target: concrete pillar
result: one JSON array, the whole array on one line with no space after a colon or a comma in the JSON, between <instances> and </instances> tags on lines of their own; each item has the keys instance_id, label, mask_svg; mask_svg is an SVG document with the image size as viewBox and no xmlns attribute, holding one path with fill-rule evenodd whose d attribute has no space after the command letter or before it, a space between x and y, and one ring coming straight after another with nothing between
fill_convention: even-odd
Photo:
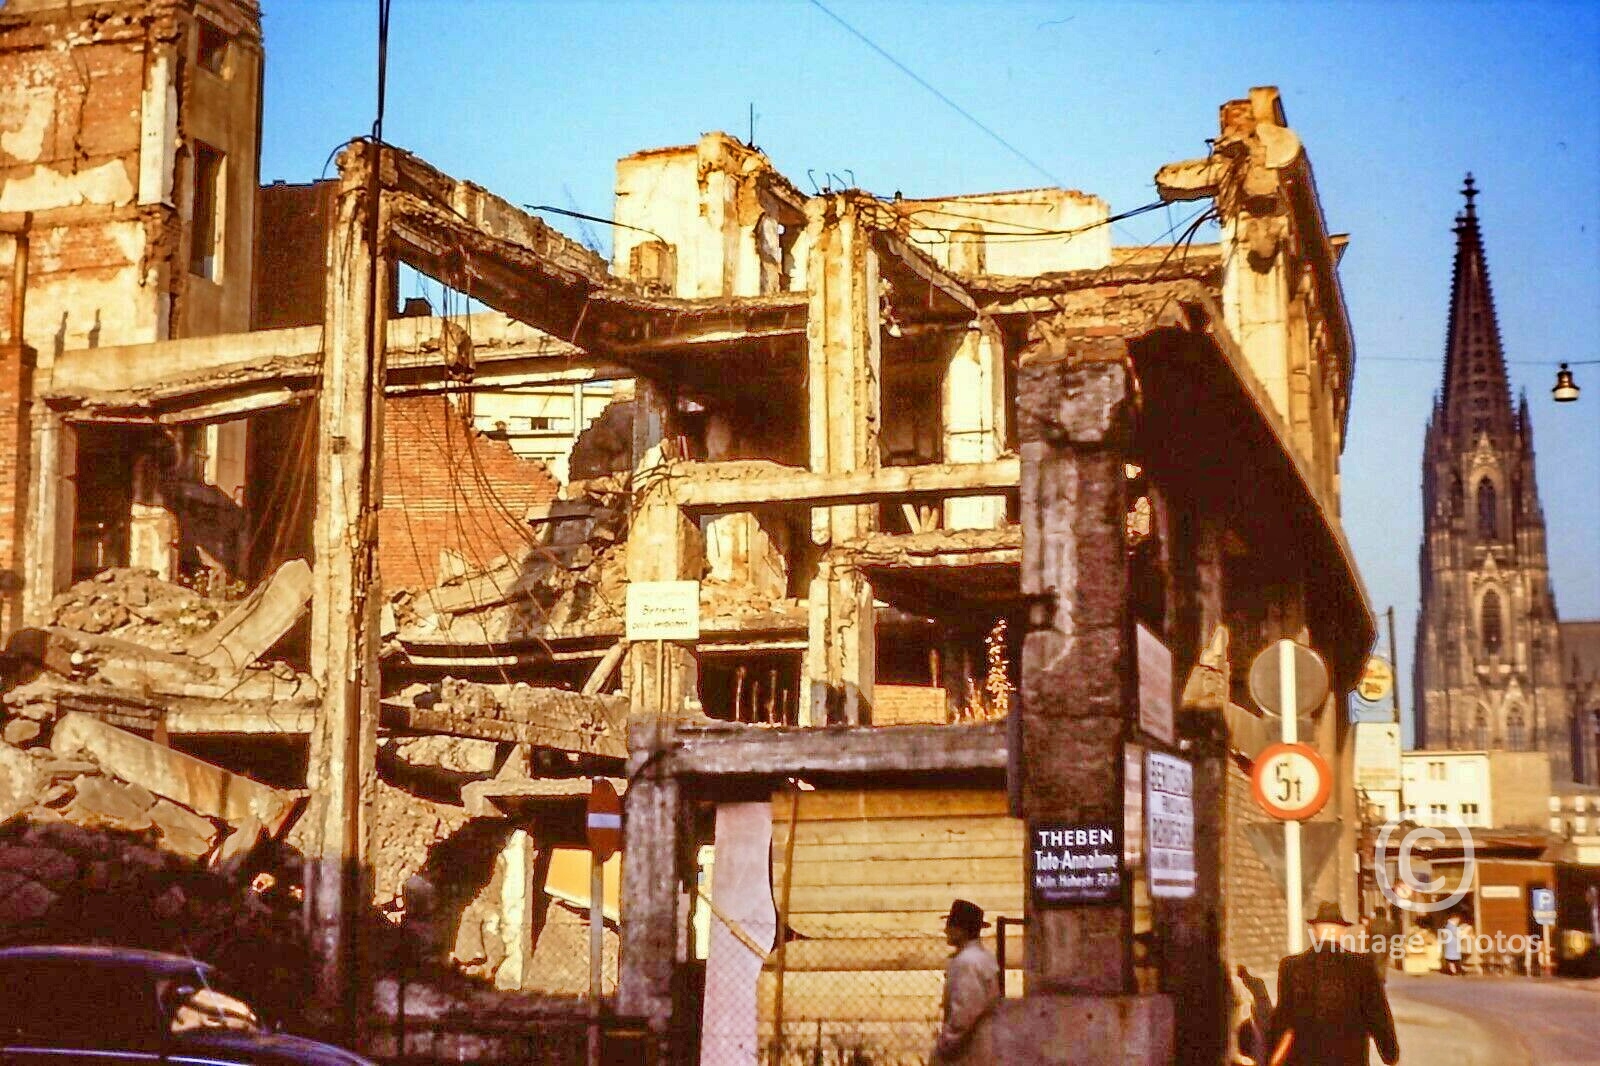
<instances>
[{"instance_id":1,"label":"concrete pillar","mask_svg":"<svg viewBox=\"0 0 1600 1066\"><path fill-rule=\"evenodd\" d=\"M851 194L818 197L807 202L808 276L811 280L807 330L810 467L815 472L839 473L877 468L879 460L881 354L879 311L879 278L876 254ZM809 699L801 705L802 724L855 723L870 721L876 657L876 623L871 583L857 570L824 557L810 585L807 671ZM840 506L812 510L812 539L821 549L862 536L877 528L877 508L872 506Z\"/></svg>"},{"instance_id":2,"label":"concrete pillar","mask_svg":"<svg viewBox=\"0 0 1600 1066\"><path fill-rule=\"evenodd\" d=\"M500 930L507 955L494 974L495 987L504 990L521 990L530 975L535 943L534 929L538 912L539 894L543 889L543 879L539 874L541 851L529 832L519 828L511 833L498 859L501 869ZM547 854L543 861L548 865Z\"/></svg>"},{"instance_id":3,"label":"concrete pillar","mask_svg":"<svg viewBox=\"0 0 1600 1066\"><path fill-rule=\"evenodd\" d=\"M997 458L1003 449L1006 429L1006 415L1002 337L991 319L986 317L956 340L948 360L942 384L943 429L943 461L951 463L983 462ZM1003 496L957 498L945 502L943 527L948 529L997 528L1005 522L1007 504Z\"/></svg>"},{"instance_id":4,"label":"concrete pillar","mask_svg":"<svg viewBox=\"0 0 1600 1066\"><path fill-rule=\"evenodd\" d=\"M177 516L167 505L162 491L160 461L157 456L146 453L135 458L133 469L133 488L129 532L129 566L153 570L164 581L174 580L178 567L179 528Z\"/></svg>"},{"instance_id":5,"label":"concrete pillar","mask_svg":"<svg viewBox=\"0 0 1600 1066\"><path fill-rule=\"evenodd\" d=\"M380 241L371 145L357 141L342 151L327 282L324 361L318 412L318 456L311 635L312 671L323 691L321 713L310 739L308 782L312 795L308 814L315 848L307 880L311 946L317 967L313 993L316 1010L327 1024L353 1025L359 972L353 939L353 917L365 900L365 801L376 787L375 761L379 687L377 655L379 609L375 509L381 500L383 409L381 383L385 373L385 268L372 269L374 242Z\"/></svg>"},{"instance_id":6,"label":"concrete pillar","mask_svg":"<svg viewBox=\"0 0 1600 1066\"><path fill-rule=\"evenodd\" d=\"M1023 593L1038 598L1024 646L1019 748L1013 770L1021 815L1028 821L1123 823L1123 746L1137 711L1124 522L1126 511L1124 466L1135 385L1124 341L1052 336L1045 330L1023 355L1018 388L1022 470ZM1171 999L1133 993L1131 884L1126 880L1120 903L1038 909L1030 893L1027 902L1025 999L1003 1003L995 1021L996 1061L1021 1064L1170 1063L1173 1055Z\"/></svg>"},{"instance_id":7,"label":"concrete pillar","mask_svg":"<svg viewBox=\"0 0 1600 1066\"><path fill-rule=\"evenodd\" d=\"M699 527L685 516L665 472L661 444L647 451L634 475L632 505L628 536L627 571L629 582L699 580L705 553ZM689 699L698 697L698 665L694 646L677 642L638 641L628 646L624 670L633 714L684 716Z\"/></svg>"},{"instance_id":8,"label":"concrete pillar","mask_svg":"<svg viewBox=\"0 0 1600 1066\"><path fill-rule=\"evenodd\" d=\"M31 421L31 464L28 505L25 521L25 546L22 562L24 624L39 626L48 624L50 600L70 582L73 564L73 546L76 515L76 483L77 451L76 432L70 423L43 405L34 405Z\"/></svg>"}]
</instances>

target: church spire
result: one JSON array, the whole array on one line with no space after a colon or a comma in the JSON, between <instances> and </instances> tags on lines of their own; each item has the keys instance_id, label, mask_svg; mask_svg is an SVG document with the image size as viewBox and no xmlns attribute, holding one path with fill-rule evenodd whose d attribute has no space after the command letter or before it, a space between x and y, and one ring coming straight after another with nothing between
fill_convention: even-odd
<instances>
[{"instance_id":1,"label":"church spire","mask_svg":"<svg viewBox=\"0 0 1600 1066\"><path fill-rule=\"evenodd\" d=\"M1506 371L1475 202L1479 192L1470 172L1461 191L1466 205L1454 222L1457 242L1444 371L1442 404L1451 435L1464 444L1486 431L1497 444L1508 444L1513 437L1514 421Z\"/></svg>"}]
</instances>

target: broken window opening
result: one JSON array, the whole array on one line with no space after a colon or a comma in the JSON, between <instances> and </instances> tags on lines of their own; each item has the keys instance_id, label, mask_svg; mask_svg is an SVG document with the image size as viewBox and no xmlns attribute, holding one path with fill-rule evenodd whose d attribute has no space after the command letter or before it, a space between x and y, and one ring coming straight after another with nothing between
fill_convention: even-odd
<instances>
[{"instance_id":1,"label":"broken window opening","mask_svg":"<svg viewBox=\"0 0 1600 1066\"><path fill-rule=\"evenodd\" d=\"M202 69L218 76L226 76L231 38L224 30L201 17L198 22L197 62Z\"/></svg>"},{"instance_id":2,"label":"broken window opening","mask_svg":"<svg viewBox=\"0 0 1600 1066\"><path fill-rule=\"evenodd\" d=\"M220 214L223 205L222 184L225 153L196 140L193 151L194 187L191 223L190 273L212 281L220 281L220 235L222 230Z\"/></svg>"},{"instance_id":3,"label":"broken window opening","mask_svg":"<svg viewBox=\"0 0 1600 1066\"><path fill-rule=\"evenodd\" d=\"M704 655L700 664L700 697L705 713L714 718L729 721L781 725L797 724L802 681L802 652L781 650L737 655Z\"/></svg>"}]
</instances>

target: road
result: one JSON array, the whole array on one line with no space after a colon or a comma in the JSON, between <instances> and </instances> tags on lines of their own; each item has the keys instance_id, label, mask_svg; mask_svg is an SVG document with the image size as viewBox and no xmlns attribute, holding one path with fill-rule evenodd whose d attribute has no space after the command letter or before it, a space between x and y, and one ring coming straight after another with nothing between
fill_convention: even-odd
<instances>
[{"instance_id":1,"label":"road","mask_svg":"<svg viewBox=\"0 0 1600 1066\"><path fill-rule=\"evenodd\" d=\"M1396 974L1387 982L1399 1033L1404 1066L1600 1066L1600 982L1477 977L1405 976Z\"/></svg>"}]
</instances>

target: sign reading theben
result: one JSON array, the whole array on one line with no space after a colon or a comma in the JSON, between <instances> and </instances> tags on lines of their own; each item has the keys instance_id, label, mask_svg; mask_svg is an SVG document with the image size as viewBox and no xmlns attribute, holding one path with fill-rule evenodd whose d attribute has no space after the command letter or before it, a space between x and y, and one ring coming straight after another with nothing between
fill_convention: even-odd
<instances>
[{"instance_id":1,"label":"sign reading theben","mask_svg":"<svg viewBox=\"0 0 1600 1066\"><path fill-rule=\"evenodd\" d=\"M1116 902L1121 899L1123 874L1121 835L1119 827L1110 822L1085 823L1034 823L1030 828L1029 871L1034 907L1048 907L1092 903Z\"/></svg>"}]
</instances>

